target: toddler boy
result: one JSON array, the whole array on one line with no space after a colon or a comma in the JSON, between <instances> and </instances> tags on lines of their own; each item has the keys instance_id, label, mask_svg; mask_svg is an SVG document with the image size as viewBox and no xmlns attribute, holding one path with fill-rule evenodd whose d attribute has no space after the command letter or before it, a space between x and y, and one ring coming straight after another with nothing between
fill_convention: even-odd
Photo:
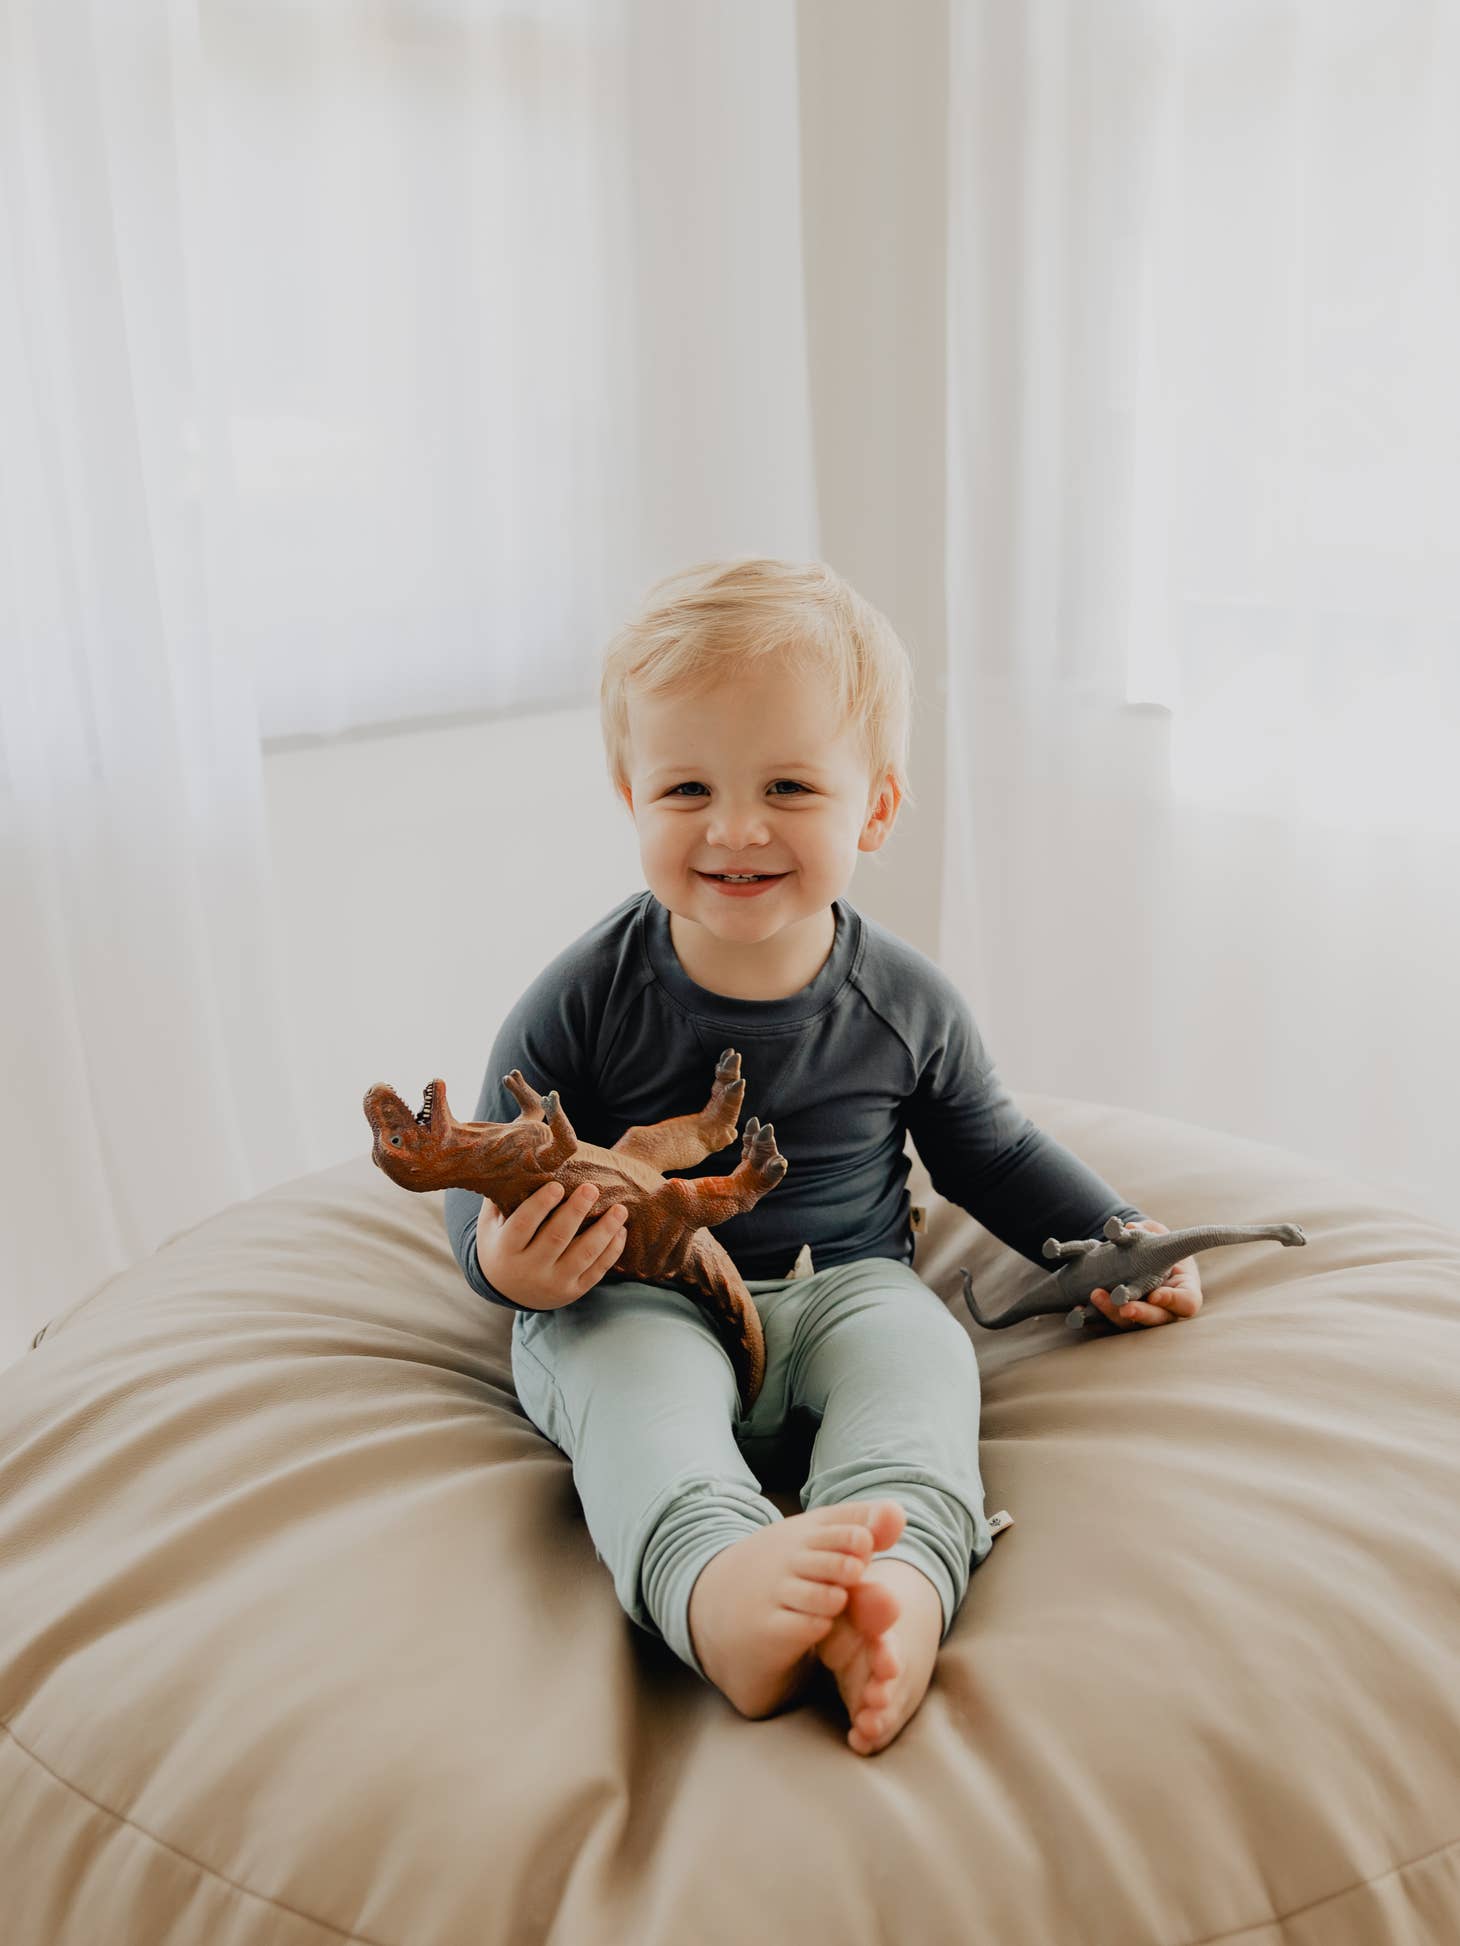
<instances>
[{"instance_id":1,"label":"toddler boy","mask_svg":"<svg viewBox=\"0 0 1460 1946\"><path fill-rule=\"evenodd\" d=\"M474 1118L509 1122L519 1111L501 1079L516 1067L541 1094L556 1088L581 1140L609 1148L629 1128L699 1111L723 1050L740 1050L748 1111L772 1124L789 1172L753 1209L716 1227L761 1312L766 1342L765 1386L745 1417L727 1353L691 1296L614 1274L625 1209L616 1203L588 1222L596 1191L546 1185L509 1216L465 1189L446 1192L447 1229L468 1281L483 1297L513 1306L512 1372L525 1413L569 1457L590 1533L624 1609L753 1719L775 1714L825 1665L836 1680L859 1755L886 1748L918 1707L972 1572L992 1546L978 1461L979 1379L971 1339L913 1270L905 1142L909 1131L935 1187L1042 1269L1044 1238L1098 1236L1108 1217L1142 1214L1017 1110L998 1077L961 993L930 960L846 902L857 855L887 842L903 798L911 685L907 653L888 622L827 567L754 559L705 564L659 583L605 653L600 702L610 774L635 823L647 889L621 902L545 968L510 1011L491 1052ZM800 1515L784 1518L748 1461L768 1454L798 1408L817 1425ZM1194 1315L1200 1296L1178 1277L1121 1316L1131 1323ZM684 1174L723 1174L722 1153ZM1106 1292L1093 1300L1116 1323Z\"/></svg>"}]
</instances>

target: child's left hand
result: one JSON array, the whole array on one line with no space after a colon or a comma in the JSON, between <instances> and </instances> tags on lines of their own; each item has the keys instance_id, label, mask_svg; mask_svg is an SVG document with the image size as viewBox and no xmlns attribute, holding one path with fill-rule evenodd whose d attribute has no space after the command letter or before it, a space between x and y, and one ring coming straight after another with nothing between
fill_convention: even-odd
<instances>
[{"instance_id":1,"label":"child's left hand","mask_svg":"<svg viewBox=\"0 0 1460 1946\"><path fill-rule=\"evenodd\" d=\"M1089 1301L1113 1324L1120 1328L1161 1325L1196 1316L1202 1307L1203 1295L1195 1257L1188 1257L1181 1260L1168 1271L1161 1285L1148 1293L1146 1298L1117 1307L1112 1301L1108 1290L1101 1288L1092 1292ZM1132 1222L1127 1227L1169 1234L1169 1226L1153 1219Z\"/></svg>"}]
</instances>

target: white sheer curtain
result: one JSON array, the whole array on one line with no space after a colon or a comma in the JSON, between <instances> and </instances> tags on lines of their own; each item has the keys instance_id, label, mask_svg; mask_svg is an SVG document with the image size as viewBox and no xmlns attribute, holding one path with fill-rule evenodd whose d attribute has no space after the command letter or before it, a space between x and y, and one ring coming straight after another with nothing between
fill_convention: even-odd
<instances>
[{"instance_id":1,"label":"white sheer curtain","mask_svg":"<svg viewBox=\"0 0 1460 1946\"><path fill-rule=\"evenodd\" d=\"M335 732L382 720L593 696L601 645L636 592L670 568L717 552L817 553L803 326L794 13L777 2L684 9L665 0L226 4L221 0L0 0L0 1060L9 1111L0 1124L0 1364L18 1355L44 1321L182 1228L311 1166L287 1043L261 799L260 737Z\"/></svg>"},{"instance_id":2,"label":"white sheer curtain","mask_svg":"<svg viewBox=\"0 0 1460 1946\"><path fill-rule=\"evenodd\" d=\"M802 295L795 13L791 4L270 0L0 0L0 1062L10 1108L0 1136L0 1362L60 1307L211 1210L313 1166L292 1088L261 810L259 739L591 694L600 642L654 575L712 553L818 554ZM1460 711L1460 365L1460 9L1413 0L954 0L950 10L948 871L942 958L969 989L1005 1070L1029 1088L1123 1102L1315 1152L1456 1214L1460 820L1453 747Z\"/></svg>"},{"instance_id":3,"label":"white sheer curtain","mask_svg":"<svg viewBox=\"0 0 1460 1946\"><path fill-rule=\"evenodd\" d=\"M952 8L950 161L949 838L941 956L975 997L1005 1066L1032 1088L1129 1104L1321 1155L1343 1172L1398 1188L1438 1216L1460 1219L1460 1010L1460 525L1460 8L1411 0L966 0Z\"/></svg>"},{"instance_id":4,"label":"white sheer curtain","mask_svg":"<svg viewBox=\"0 0 1460 1946\"><path fill-rule=\"evenodd\" d=\"M0 1122L1 1357L9 1359L49 1315L190 1222L304 1165L279 996L261 824L259 747L248 675L229 625L234 581L215 324L206 280L207 212L196 177L197 41L181 27L160 64L142 43L67 6L0 11L0 711L0 808L3 812L0 1032L7 1110Z\"/></svg>"},{"instance_id":5,"label":"white sheer curtain","mask_svg":"<svg viewBox=\"0 0 1460 1946\"><path fill-rule=\"evenodd\" d=\"M644 0L400 0L200 4L215 221L231 246L218 252L239 550L249 565L236 619L253 657L264 738L595 697L599 646L650 579L710 553L807 546L814 518L803 316L794 9L777 0L727 7Z\"/></svg>"}]
</instances>

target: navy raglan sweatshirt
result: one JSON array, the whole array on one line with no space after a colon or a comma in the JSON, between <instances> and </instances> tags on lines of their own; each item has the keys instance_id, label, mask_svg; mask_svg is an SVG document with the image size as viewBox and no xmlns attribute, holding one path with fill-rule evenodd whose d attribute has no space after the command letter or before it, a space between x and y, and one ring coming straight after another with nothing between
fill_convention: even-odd
<instances>
[{"instance_id":1,"label":"navy raglan sweatshirt","mask_svg":"<svg viewBox=\"0 0 1460 1946\"><path fill-rule=\"evenodd\" d=\"M752 1114L772 1124L788 1173L754 1208L713 1230L746 1280L788 1277L802 1244L809 1244L815 1270L879 1255L910 1264L913 1252L905 1136L910 1133L935 1189L1033 1264L1055 1271L1040 1249L1046 1238L1099 1237L1109 1216L1142 1217L1107 1182L1020 1112L1005 1090L960 990L925 955L839 898L831 953L808 986L783 999L755 1000L716 995L688 978L673 949L667 908L646 890L624 900L546 965L511 1009L493 1044L473 1119L511 1122L520 1111L501 1079L516 1067L541 1094L555 1088L578 1138L607 1149L631 1127L699 1111L708 1100L721 1050L737 1048L746 1085L740 1128ZM484 1298L523 1311L484 1278L474 1250L481 1195L455 1187L444 1192L449 1239L469 1284ZM740 1140L679 1175L728 1174L739 1161Z\"/></svg>"}]
</instances>

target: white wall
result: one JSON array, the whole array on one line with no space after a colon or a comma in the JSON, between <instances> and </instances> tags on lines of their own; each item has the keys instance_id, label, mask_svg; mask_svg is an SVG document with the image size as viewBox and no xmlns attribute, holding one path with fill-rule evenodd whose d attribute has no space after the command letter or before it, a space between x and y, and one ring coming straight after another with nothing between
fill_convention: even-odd
<instances>
[{"instance_id":1,"label":"white wall","mask_svg":"<svg viewBox=\"0 0 1460 1946\"><path fill-rule=\"evenodd\" d=\"M798 23L807 330L822 556L888 616L906 643L917 675L910 761L918 801L899 818L896 852L917 862L904 880L890 875L876 917L935 959L938 951L938 894L944 809L946 336L947 108L948 7L945 0L900 9L876 0L799 0Z\"/></svg>"},{"instance_id":2,"label":"white wall","mask_svg":"<svg viewBox=\"0 0 1460 1946\"><path fill-rule=\"evenodd\" d=\"M369 1086L385 1080L414 1104L431 1077L441 1075L458 1114L471 1114L495 1027L516 996L550 956L639 883L637 849L627 812L615 808L604 768L596 712L575 709L275 751L265 759L266 801L296 1045L317 1167L366 1151L370 1140L360 1100Z\"/></svg>"}]
</instances>

